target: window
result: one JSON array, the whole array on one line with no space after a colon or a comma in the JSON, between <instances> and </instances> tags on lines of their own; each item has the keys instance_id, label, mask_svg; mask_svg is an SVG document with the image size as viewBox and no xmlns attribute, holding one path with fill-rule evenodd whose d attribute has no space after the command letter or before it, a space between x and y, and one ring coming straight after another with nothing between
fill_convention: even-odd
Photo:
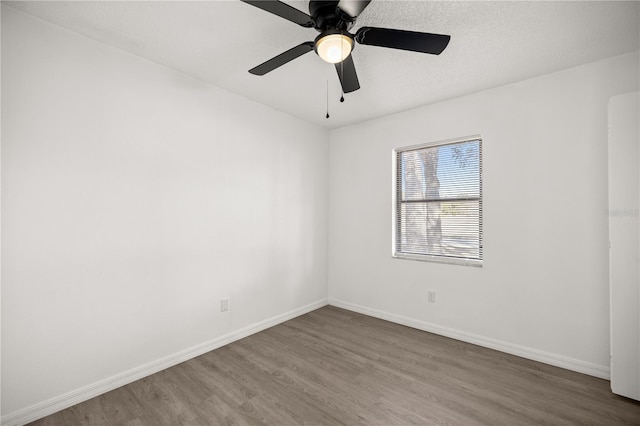
<instances>
[{"instance_id":1,"label":"window","mask_svg":"<svg viewBox=\"0 0 640 426\"><path fill-rule=\"evenodd\" d=\"M446 141L398 149L394 150L394 200L393 257L473 265L480 266L482 261L482 142L479 136Z\"/></svg>"}]
</instances>

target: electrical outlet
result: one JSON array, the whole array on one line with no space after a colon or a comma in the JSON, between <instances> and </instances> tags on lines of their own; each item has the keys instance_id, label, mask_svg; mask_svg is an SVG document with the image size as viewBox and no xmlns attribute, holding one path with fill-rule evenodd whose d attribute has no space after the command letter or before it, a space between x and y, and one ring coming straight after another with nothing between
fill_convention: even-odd
<instances>
[{"instance_id":1,"label":"electrical outlet","mask_svg":"<svg viewBox=\"0 0 640 426\"><path fill-rule=\"evenodd\" d=\"M427 301L430 303L435 303L436 294L435 291L428 291L427 297Z\"/></svg>"},{"instance_id":2,"label":"electrical outlet","mask_svg":"<svg viewBox=\"0 0 640 426\"><path fill-rule=\"evenodd\" d=\"M227 298L223 298L225 299L221 299L220 304L220 311L223 312L229 311L229 299Z\"/></svg>"}]
</instances>

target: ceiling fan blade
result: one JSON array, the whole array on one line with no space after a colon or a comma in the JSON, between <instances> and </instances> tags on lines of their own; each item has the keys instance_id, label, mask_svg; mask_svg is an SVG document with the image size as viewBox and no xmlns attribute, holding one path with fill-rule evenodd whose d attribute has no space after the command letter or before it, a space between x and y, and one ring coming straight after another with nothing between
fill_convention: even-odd
<instances>
[{"instance_id":1,"label":"ceiling fan blade","mask_svg":"<svg viewBox=\"0 0 640 426\"><path fill-rule=\"evenodd\" d=\"M447 46L450 39L449 35L434 34L392 29L369 27L361 27L356 34L355 39L359 44L378 46L439 55Z\"/></svg>"},{"instance_id":2,"label":"ceiling fan blade","mask_svg":"<svg viewBox=\"0 0 640 426\"><path fill-rule=\"evenodd\" d=\"M361 14L364 9L368 6L371 0L340 0L337 6L337 8L352 19L354 19Z\"/></svg>"},{"instance_id":3,"label":"ceiling fan blade","mask_svg":"<svg viewBox=\"0 0 640 426\"><path fill-rule=\"evenodd\" d=\"M342 87L344 93L349 93L358 90L360 87L354 63L351 55L349 55L343 62L334 64L336 68Z\"/></svg>"},{"instance_id":4,"label":"ceiling fan blade","mask_svg":"<svg viewBox=\"0 0 640 426\"><path fill-rule=\"evenodd\" d=\"M292 48L281 54L249 70L249 73L256 75L263 75L285 64L314 49L314 42L306 42Z\"/></svg>"},{"instance_id":5,"label":"ceiling fan blade","mask_svg":"<svg viewBox=\"0 0 640 426\"><path fill-rule=\"evenodd\" d=\"M251 5L278 16L304 27L313 27L314 25L313 19L307 14L289 5L277 0L240 0L243 2Z\"/></svg>"}]
</instances>

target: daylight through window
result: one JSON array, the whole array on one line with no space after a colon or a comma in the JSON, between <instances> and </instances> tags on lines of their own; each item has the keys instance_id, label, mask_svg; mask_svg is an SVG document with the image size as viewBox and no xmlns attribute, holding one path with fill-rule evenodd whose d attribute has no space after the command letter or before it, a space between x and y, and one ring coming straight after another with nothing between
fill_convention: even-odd
<instances>
[{"instance_id":1,"label":"daylight through window","mask_svg":"<svg viewBox=\"0 0 640 426\"><path fill-rule=\"evenodd\" d=\"M481 265L483 251L482 246L482 142L480 136L398 149L394 151L395 182L394 189L394 224L393 253L394 257L428 260L476 265Z\"/></svg>"}]
</instances>

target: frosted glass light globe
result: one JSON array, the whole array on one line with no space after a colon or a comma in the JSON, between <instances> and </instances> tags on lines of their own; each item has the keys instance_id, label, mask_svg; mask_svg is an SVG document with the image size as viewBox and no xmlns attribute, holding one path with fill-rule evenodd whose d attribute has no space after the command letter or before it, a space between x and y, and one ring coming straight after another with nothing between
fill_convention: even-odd
<instances>
[{"instance_id":1,"label":"frosted glass light globe","mask_svg":"<svg viewBox=\"0 0 640 426\"><path fill-rule=\"evenodd\" d=\"M318 54L324 61L335 64L341 62L348 57L352 50L353 42L351 38L342 34L329 34L319 39L316 45L316 50Z\"/></svg>"}]
</instances>

